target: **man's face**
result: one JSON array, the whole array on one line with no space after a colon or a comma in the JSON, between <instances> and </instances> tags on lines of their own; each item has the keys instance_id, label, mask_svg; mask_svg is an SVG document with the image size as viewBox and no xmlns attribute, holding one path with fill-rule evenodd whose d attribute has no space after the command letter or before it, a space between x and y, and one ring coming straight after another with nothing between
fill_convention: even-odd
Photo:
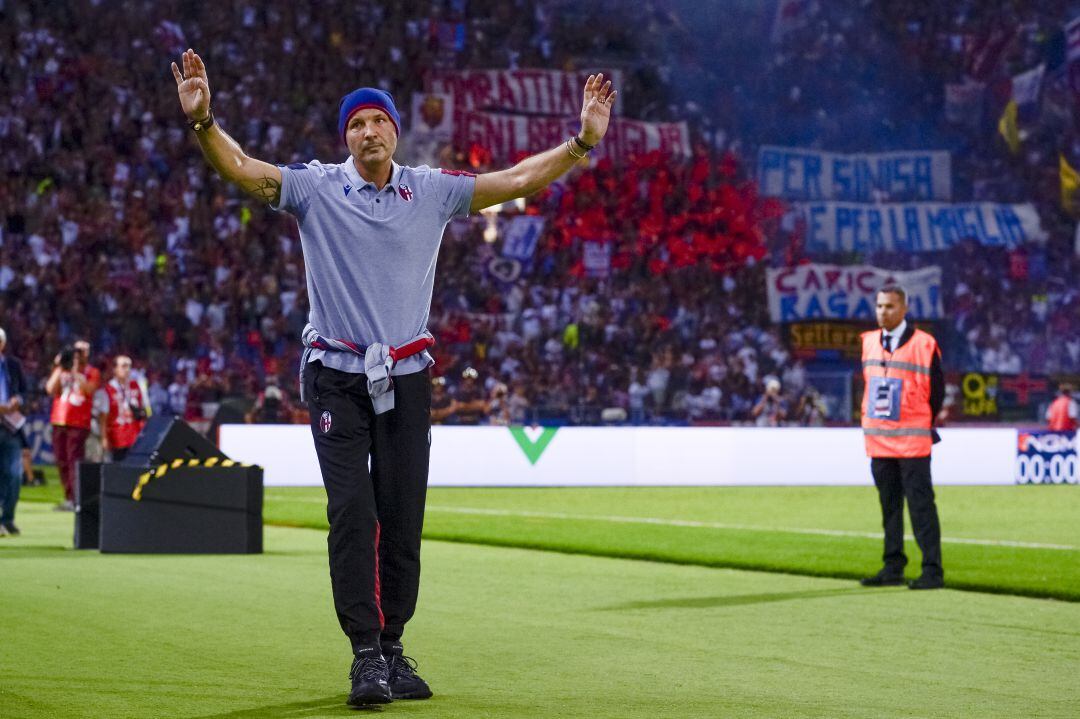
<instances>
[{"instance_id":1,"label":"man's face","mask_svg":"<svg viewBox=\"0 0 1080 719\"><path fill-rule=\"evenodd\" d=\"M879 292L876 301L876 314L879 327L891 331L897 327L905 317L907 307L901 295L893 293Z\"/></svg>"},{"instance_id":2,"label":"man's face","mask_svg":"<svg viewBox=\"0 0 1080 719\"><path fill-rule=\"evenodd\" d=\"M116 360L114 364L114 375L117 380L121 382L126 382L130 376L132 364L130 358L122 357Z\"/></svg>"},{"instance_id":3,"label":"man's face","mask_svg":"<svg viewBox=\"0 0 1080 719\"><path fill-rule=\"evenodd\" d=\"M357 111L350 119L346 127L346 141L352 156L365 165L379 165L391 159L395 151L397 144L397 132L393 122L382 110L371 108Z\"/></svg>"}]
</instances>

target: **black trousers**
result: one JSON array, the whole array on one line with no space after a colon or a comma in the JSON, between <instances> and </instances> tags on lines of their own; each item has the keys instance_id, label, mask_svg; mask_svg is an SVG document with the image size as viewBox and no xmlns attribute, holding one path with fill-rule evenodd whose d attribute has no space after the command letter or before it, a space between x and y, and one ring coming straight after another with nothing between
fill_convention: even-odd
<instances>
[{"instance_id":1,"label":"black trousers","mask_svg":"<svg viewBox=\"0 0 1080 719\"><path fill-rule=\"evenodd\" d=\"M922 574L931 577L943 577L939 521L931 479L930 456L918 458L872 458L871 469L878 492L883 516L884 538L884 566L887 571L902 575L908 561L904 551L903 513L905 496L907 500L914 536L922 554Z\"/></svg>"},{"instance_id":2,"label":"black trousers","mask_svg":"<svg viewBox=\"0 0 1080 719\"><path fill-rule=\"evenodd\" d=\"M420 576L420 548L429 463L431 385L428 371L394 377L395 409L376 416L367 390L366 375L336 371L315 360L306 366L304 381L315 446L327 495L328 549L333 598L340 625L355 649L382 646L383 650L401 652L400 643L405 625L415 612Z\"/></svg>"}]
</instances>

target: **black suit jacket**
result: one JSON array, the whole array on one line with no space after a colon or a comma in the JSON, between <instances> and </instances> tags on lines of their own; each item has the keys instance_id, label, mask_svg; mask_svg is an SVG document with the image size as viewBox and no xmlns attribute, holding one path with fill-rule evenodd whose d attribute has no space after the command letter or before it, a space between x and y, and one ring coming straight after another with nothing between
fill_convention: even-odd
<instances>
[{"instance_id":1,"label":"black suit jacket","mask_svg":"<svg viewBox=\"0 0 1080 719\"><path fill-rule=\"evenodd\" d=\"M935 353L932 359L930 374L931 381L930 398L930 406L932 415L935 419L942 408L945 395L945 382L939 354ZM904 332L900 337L894 350L902 346L913 337L915 329L913 323L909 321Z\"/></svg>"},{"instance_id":2,"label":"black suit jacket","mask_svg":"<svg viewBox=\"0 0 1080 719\"><path fill-rule=\"evenodd\" d=\"M3 357L8 380L8 391L9 397L19 396L23 398L25 404L26 385L20 362L17 358L5 354Z\"/></svg>"}]
</instances>

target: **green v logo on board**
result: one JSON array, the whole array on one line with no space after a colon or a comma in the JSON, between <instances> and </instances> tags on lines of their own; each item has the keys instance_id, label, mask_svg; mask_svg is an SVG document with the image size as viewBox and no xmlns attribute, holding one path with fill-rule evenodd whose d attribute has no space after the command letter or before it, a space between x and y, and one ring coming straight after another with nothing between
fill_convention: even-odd
<instances>
[{"instance_id":1,"label":"green v logo on board","mask_svg":"<svg viewBox=\"0 0 1080 719\"><path fill-rule=\"evenodd\" d=\"M511 434L528 459L531 465L535 465L550 443L557 431L558 427L542 427L528 428L520 426L513 426L509 428Z\"/></svg>"}]
</instances>

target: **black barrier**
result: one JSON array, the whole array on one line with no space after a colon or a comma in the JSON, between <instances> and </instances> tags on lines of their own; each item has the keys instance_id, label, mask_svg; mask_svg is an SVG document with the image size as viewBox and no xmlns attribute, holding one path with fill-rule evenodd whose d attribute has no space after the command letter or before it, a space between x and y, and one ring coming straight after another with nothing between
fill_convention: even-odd
<instances>
[{"instance_id":1,"label":"black barrier","mask_svg":"<svg viewBox=\"0 0 1080 719\"><path fill-rule=\"evenodd\" d=\"M104 464L93 462L78 462L77 469L75 491L75 506L74 549L98 549L99 543L101 477Z\"/></svg>"},{"instance_id":2,"label":"black barrier","mask_svg":"<svg viewBox=\"0 0 1080 719\"><path fill-rule=\"evenodd\" d=\"M77 505L74 540L76 548L99 548L101 552L153 553L262 553L263 470L259 467L240 464L226 458L214 444L176 417L157 417L150 421L123 462L103 464L80 463L76 487Z\"/></svg>"},{"instance_id":3,"label":"black barrier","mask_svg":"<svg viewBox=\"0 0 1080 719\"><path fill-rule=\"evenodd\" d=\"M103 467L100 522L100 550L105 553L262 553L262 535L263 472L260 467L234 465L229 467L182 466L169 471L167 477L149 483L143 488L140 501L132 497L144 469L113 464Z\"/></svg>"},{"instance_id":4,"label":"black barrier","mask_svg":"<svg viewBox=\"0 0 1080 719\"><path fill-rule=\"evenodd\" d=\"M213 457L226 458L212 442L178 417L160 415L151 418L141 432L122 463L127 466L148 467L180 459L207 459Z\"/></svg>"}]
</instances>

